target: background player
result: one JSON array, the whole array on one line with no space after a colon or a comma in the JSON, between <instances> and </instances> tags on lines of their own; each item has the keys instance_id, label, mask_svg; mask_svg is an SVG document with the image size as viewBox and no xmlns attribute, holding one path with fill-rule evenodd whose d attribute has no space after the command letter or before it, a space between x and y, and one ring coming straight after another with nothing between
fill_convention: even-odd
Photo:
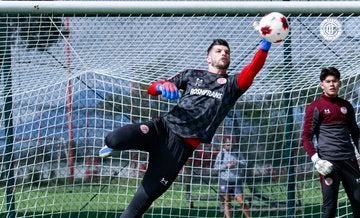
<instances>
[{"instance_id":1,"label":"background player","mask_svg":"<svg viewBox=\"0 0 360 218\"><path fill-rule=\"evenodd\" d=\"M236 200L240 205L244 215L246 218L250 218L250 213L248 205L244 201L243 191L241 177L241 169L246 167L247 163L241 153L232 151L233 137L229 136L223 136L222 143L223 141L223 147L216 158L214 168L219 171L219 185L220 187L219 192L220 196L220 200L224 207L224 214L226 218L231 218L231 201L234 196Z\"/></svg>"},{"instance_id":2,"label":"background player","mask_svg":"<svg viewBox=\"0 0 360 218\"><path fill-rule=\"evenodd\" d=\"M262 38L258 50L250 63L239 73L228 75L227 70L230 64L230 48L228 42L222 39L215 39L208 48L206 61L208 65L208 70L197 70L191 69L180 72L170 79L157 81L149 86L148 93L154 96L161 95L170 100L179 98L179 89L184 91L177 104L168 113L163 116L144 123L129 124L115 130L107 135L105 139L106 146L101 149L99 155L103 157L110 156L113 150L138 149L149 152L149 160L148 167L141 184L130 203L123 213L121 217L141 217L151 205L153 201L163 194L171 185L184 165L195 149L201 143L210 143L218 127L228 113L233 107L237 100L251 85L255 77L264 65L271 43Z\"/></svg>"},{"instance_id":3,"label":"background player","mask_svg":"<svg viewBox=\"0 0 360 218\"><path fill-rule=\"evenodd\" d=\"M360 217L360 170L355 155L354 145L351 143L351 139L359 152L359 129L356 122L355 113L353 107L348 101L337 96L341 85L340 78L340 73L335 67L329 67L321 69L320 78L320 85L324 93L306 108L302 139L304 148L315 165L316 170L321 174L320 179L322 187L323 203L322 209L323 213L322 217L325 218L335 217L340 183L342 183L352 206L354 217ZM316 150L312 140L315 135L318 145Z\"/></svg>"}]
</instances>

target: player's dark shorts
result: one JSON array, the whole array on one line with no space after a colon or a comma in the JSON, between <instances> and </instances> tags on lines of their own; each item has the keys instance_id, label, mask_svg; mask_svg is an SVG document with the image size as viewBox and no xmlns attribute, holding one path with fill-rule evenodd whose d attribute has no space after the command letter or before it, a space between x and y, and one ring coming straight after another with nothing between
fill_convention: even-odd
<instances>
[{"instance_id":1,"label":"player's dark shorts","mask_svg":"<svg viewBox=\"0 0 360 218\"><path fill-rule=\"evenodd\" d=\"M142 183L129 206L126 210L123 215L131 214L131 217L137 214L141 214L151 205L152 201L159 197L161 195L169 188L188 159L192 154L195 148L187 143L180 137L171 131L161 119L154 119L154 120L147 122L126 125L109 133L105 139L106 145L111 148L119 150L140 150L149 152L149 161L148 166L143 178Z\"/></svg>"},{"instance_id":2,"label":"player's dark shorts","mask_svg":"<svg viewBox=\"0 0 360 218\"><path fill-rule=\"evenodd\" d=\"M220 178L219 185L220 185L219 192L225 194L232 194L236 195L238 194L242 194L243 192L242 186L241 186L239 181L228 181L221 179Z\"/></svg>"},{"instance_id":3,"label":"player's dark shorts","mask_svg":"<svg viewBox=\"0 0 360 218\"><path fill-rule=\"evenodd\" d=\"M149 149L149 163L147 171L143 179L143 185L145 190L153 190L154 194L160 196L171 185L178 175L179 171L181 170L188 159L193 153L194 149L191 145L185 143L183 139L172 132L165 124L161 119L155 119L153 122L158 132L158 136L154 136L159 140L157 144L153 144Z\"/></svg>"}]
</instances>

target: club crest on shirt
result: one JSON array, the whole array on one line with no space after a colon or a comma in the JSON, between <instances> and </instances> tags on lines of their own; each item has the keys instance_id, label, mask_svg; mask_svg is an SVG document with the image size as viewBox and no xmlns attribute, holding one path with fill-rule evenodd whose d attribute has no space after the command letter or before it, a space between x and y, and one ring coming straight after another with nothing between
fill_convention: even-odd
<instances>
[{"instance_id":1,"label":"club crest on shirt","mask_svg":"<svg viewBox=\"0 0 360 218\"><path fill-rule=\"evenodd\" d=\"M347 108L345 107L341 107L340 109L341 113L346 114L347 114Z\"/></svg>"},{"instance_id":2,"label":"club crest on shirt","mask_svg":"<svg viewBox=\"0 0 360 218\"><path fill-rule=\"evenodd\" d=\"M227 81L227 79L225 78L218 78L217 81L217 83L222 85L226 83Z\"/></svg>"},{"instance_id":3,"label":"club crest on shirt","mask_svg":"<svg viewBox=\"0 0 360 218\"><path fill-rule=\"evenodd\" d=\"M195 84L197 86L202 86L203 84L203 80L199 78L197 78Z\"/></svg>"}]
</instances>

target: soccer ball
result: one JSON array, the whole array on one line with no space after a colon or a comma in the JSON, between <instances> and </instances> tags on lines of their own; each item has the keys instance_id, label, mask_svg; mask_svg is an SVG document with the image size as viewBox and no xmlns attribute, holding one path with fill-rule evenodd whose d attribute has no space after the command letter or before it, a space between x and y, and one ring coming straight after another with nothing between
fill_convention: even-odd
<instances>
[{"instance_id":1,"label":"soccer ball","mask_svg":"<svg viewBox=\"0 0 360 218\"><path fill-rule=\"evenodd\" d=\"M260 33L261 37L265 38L268 41L272 43L280 43L285 40L289 33L290 29L288 22L285 16L282 14L278 12L273 12L268 14L263 17L262 18L259 23L255 23L254 26Z\"/></svg>"}]
</instances>

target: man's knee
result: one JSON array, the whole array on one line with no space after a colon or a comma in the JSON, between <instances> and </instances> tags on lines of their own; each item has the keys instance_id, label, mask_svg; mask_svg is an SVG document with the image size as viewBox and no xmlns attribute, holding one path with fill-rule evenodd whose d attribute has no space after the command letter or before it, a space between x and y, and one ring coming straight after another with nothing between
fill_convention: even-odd
<instances>
[{"instance_id":1,"label":"man's knee","mask_svg":"<svg viewBox=\"0 0 360 218\"><path fill-rule=\"evenodd\" d=\"M121 149L120 146L123 146L125 150L126 148L127 150L126 145L130 143L132 139L132 135L135 134L131 125L126 125L117 129L116 129L108 134L105 138L105 144L109 147L113 149Z\"/></svg>"}]
</instances>

